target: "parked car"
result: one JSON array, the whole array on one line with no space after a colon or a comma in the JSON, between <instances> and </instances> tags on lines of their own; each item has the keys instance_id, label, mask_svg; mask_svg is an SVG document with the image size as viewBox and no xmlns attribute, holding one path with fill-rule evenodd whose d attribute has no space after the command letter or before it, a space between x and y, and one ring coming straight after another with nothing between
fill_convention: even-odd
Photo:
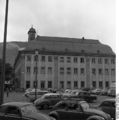
<instances>
[{"instance_id":1,"label":"parked car","mask_svg":"<svg viewBox=\"0 0 119 120\"><path fill-rule=\"evenodd\" d=\"M107 113L110 114L113 119L115 119L115 113L116 109L115 104L116 104L115 99L105 99L107 100L103 100L99 106L98 107L98 108Z\"/></svg>"},{"instance_id":2,"label":"parked car","mask_svg":"<svg viewBox=\"0 0 119 120\"><path fill-rule=\"evenodd\" d=\"M91 90L92 95L93 94L100 95L102 90L100 89L93 89L95 90Z\"/></svg>"},{"instance_id":3,"label":"parked car","mask_svg":"<svg viewBox=\"0 0 119 120\"><path fill-rule=\"evenodd\" d=\"M55 120L54 118L50 117L47 115L41 113L37 111L37 110L33 104L25 102L10 102L8 103L2 104L0 107L0 120Z\"/></svg>"},{"instance_id":4,"label":"parked car","mask_svg":"<svg viewBox=\"0 0 119 120\"><path fill-rule=\"evenodd\" d=\"M110 96L115 97L116 95L116 89L109 89L108 92L108 96Z\"/></svg>"},{"instance_id":5,"label":"parked car","mask_svg":"<svg viewBox=\"0 0 119 120\"><path fill-rule=\"evenodd\" d=\"M108 89L104 89L101 91L101 95L106 95L107 97L108 93Z\"/></svg>"},{"instance_id":6,"label":"parked car","mask_svg":"<svg viewBox=\"0 0 119 120\"><path fill-rule=\"evenodd\" d=\"M29 99L29 101L33 102L35 99L35 89L34 89L30 91L25 93L24 95ZM49 92L47 91L38 89L36 90L37 98L39 98L43 95Z\"/></svg>"},{"instance_id":7,"label":"parked car","mask_svg":"<svg viewBox=\"0 0 119 120\"><path fill-rule=\"evenodd\" d=\"M61 100L62 100L61 94L57 93L48 93L44 95L40 98L34 101L34 105L39 109L48 109L52 107L54 105Z\"/></svg>"},{"instance_id":8,"label":"parked car","mask_svg":"<svg viewBox=\"0 0 119 120\"><path fill-rule=\"evenodd\" d=\"M92 102L97 100L97 96L95 95L91 95L89 92L85 91L80 91L78 92L74 95L73 96L74 98L78 98L77 97L84 100L88 102Z\"/></svg>"},{"instance_id":9,"label":"parked car","mask_svg":"<svg viewBox=\"0 0 119 120\"><path fill-rule=\"evenodd\" d=\"M91 109L89 106L89 104L85 101L79 101L77 106L79 106L73 110L71 109L66 108L68 109L61 109L55 110L50 112L49 115L50 116L54 117L56 120L111 120L111 119L110 115L100 110L95 109Z\"/></svg>"}]
</instances>

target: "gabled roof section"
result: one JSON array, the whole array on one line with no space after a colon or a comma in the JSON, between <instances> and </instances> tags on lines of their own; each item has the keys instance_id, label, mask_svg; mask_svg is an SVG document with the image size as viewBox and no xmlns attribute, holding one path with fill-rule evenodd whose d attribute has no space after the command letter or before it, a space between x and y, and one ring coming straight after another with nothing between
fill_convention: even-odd
<instances>
[{"instance_id":1,"label":"gabled roof section","mask_svg":"<svg viewBox=\"0 0 119 120\"><path fill-rule=\"evenodd\" d=\"M74 38L58 37L50 37L42 36L38 36L37 35L36 40L28 42L27 47L26 45L26 50L29 51L29 50L31 51L35 49L50 51L60 52L64 52L68 51L66 52L79 53L83 53L81 52L95 54L99 53L104 54L115 55L111 48L107 45L105 45L101 43L97 40L89 39L80 39Z\"/></svg>"}]
</instances>

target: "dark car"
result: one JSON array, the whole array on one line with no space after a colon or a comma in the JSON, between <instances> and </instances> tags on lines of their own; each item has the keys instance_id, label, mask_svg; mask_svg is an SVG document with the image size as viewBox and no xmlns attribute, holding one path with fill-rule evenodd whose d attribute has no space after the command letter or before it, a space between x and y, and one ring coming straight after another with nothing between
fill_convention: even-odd
<instances>
[{"instance_id":1,"label":"dark car","mask_svg":"<svg viewBox=\"0 0 119 120\"><path fill-rule=\"evenodd\" d=\"M97 100L97 96L95 95L91 95L89 92L85 91L80 91L76 93L77 94L73 96L73 97L82 99L88 102L92 102Z\"/></svg>"},{"instance_id":2,"label":"dark car","mask_svg":"<svg viewBox=\"0 0 119 120\"><path fill-rule=\"evenodd\" d=\"M48 109L55 105L56 103L62 100L62 98L61 94L57 93L48 93L44 95L40 98L35 101L34 100L34 105L39 109Z\"/></svg>"},{"instance_id":3,"label":"dark car","mask_svg":"<svg viewBox=\"0 0 119 120\"><path fill-rule=\"evenodd\" d=\"M103 101L102 101L100 105L98 106L99 108L100 109L105 112L109 114L110 114L110 115L114 120L115 118L115 114L116 108L115 106L116 102L115 104L115 99L107 99Z\"/></svg>"},{"instance_id":4,"label":"dark car","mask_svg":"<svg viewBox=\"0 0 119 120\"><path fill-rule=\"evenodd\" d=\"M51 116L55 118L57 120L111 120L111 116L108 114L100 110L94 109L89 108L89 106L87 102L85 101L80 101L76 104L78 104L76 109L76 106L75 105L74 110L72 109L67 108L65 109L61 109L55 110L49 113L49 116Z\"/></svg>"},{"instance_id":5,"label":"dark car","mask_svg":"<svg viewBox=\"0 0 119 120\"><path fill-rule=\"evenodd\" d=\"M24 103L22 102L11 102L3 104L0 106L0 120L55 120L55 119L39 112L37 110L33 104L25 102Z\"/></svg>"}]
</instances>

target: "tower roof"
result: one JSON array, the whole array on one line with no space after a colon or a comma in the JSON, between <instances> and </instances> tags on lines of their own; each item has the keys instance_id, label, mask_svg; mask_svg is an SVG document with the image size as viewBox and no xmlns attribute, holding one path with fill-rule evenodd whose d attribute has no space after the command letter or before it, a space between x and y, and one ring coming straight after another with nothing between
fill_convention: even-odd
<instances>
[{"instance_id":1,"label":"tower roof","mask_svg":"<svg viewBox=\"0 0 119 120\"><path fill-rule=\"evenodd\" d=\"M36 33L36 30L32 27L31 27L28 32L28 34L31 33Z\"/></svg>"}]
</instances>

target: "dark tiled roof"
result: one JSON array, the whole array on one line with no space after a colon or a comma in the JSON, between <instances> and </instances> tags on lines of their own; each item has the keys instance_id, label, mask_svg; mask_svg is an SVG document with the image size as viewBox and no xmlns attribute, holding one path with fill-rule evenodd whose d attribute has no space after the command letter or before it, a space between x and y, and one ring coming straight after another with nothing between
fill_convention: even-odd
<instances>
[{"instance_id":1,"label":"dark tiled roof","mask_svg":"<svg viewBox=\"0 0 119 120\"><path fill-rule=\"evenodd\" d=\"M37 36L36 40L28 42L27 47L26 45L26 50L30 50L31 51L35 49L50 51L61 52L66 52L64 51L75 53L80 53L82 52L87 53L98 54L96 53L107 54L114 55L114 53L111 48L107 45L101 44L98 40L88 39L82 39L72 38L56 37L51 37L41 36Z\"/></svg>"}]
</instances>

